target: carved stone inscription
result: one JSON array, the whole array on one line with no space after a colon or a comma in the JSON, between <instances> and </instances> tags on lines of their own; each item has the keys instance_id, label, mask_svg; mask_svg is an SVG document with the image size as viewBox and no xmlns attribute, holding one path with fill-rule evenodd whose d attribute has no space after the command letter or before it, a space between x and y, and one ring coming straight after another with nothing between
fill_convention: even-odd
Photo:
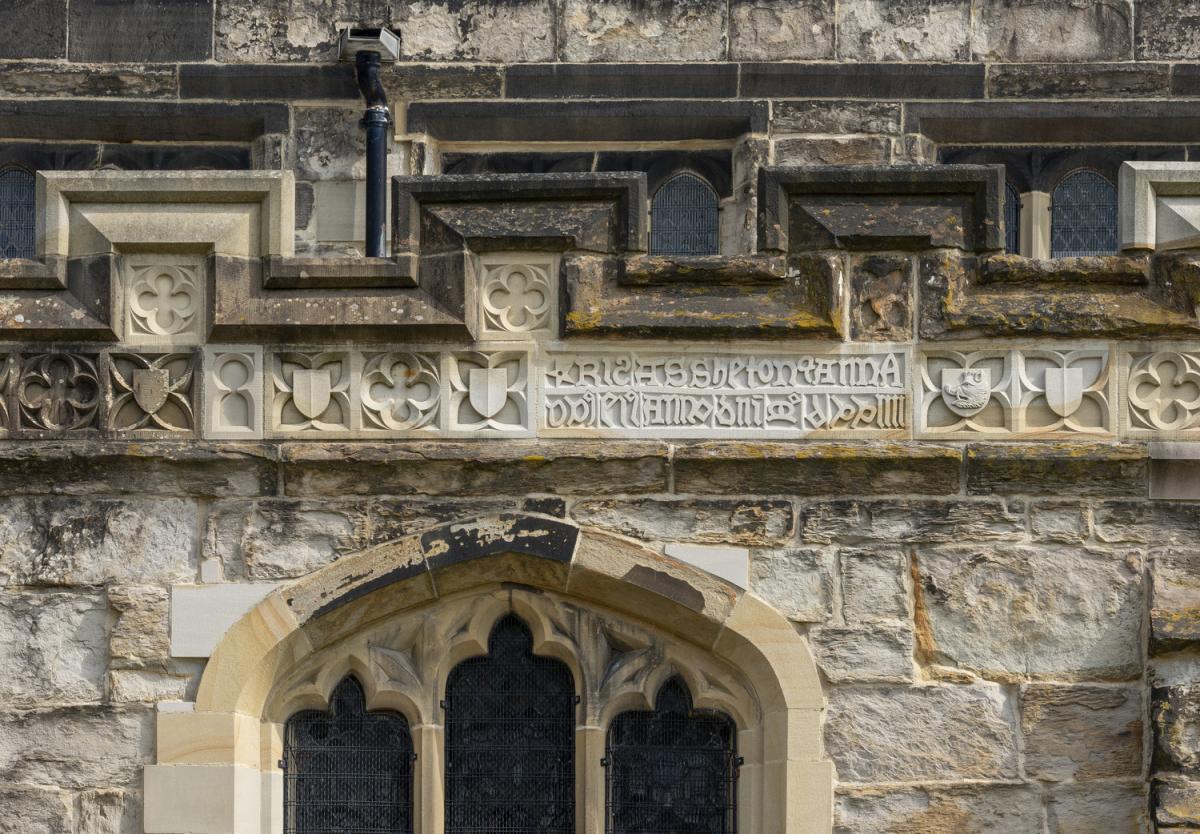
<instances>
[{"instance_id":1,"label":"carved stone inscription","mask_svg":"<svg viewBox=\"0 0 1200 834\"><path fill-rule=\"evenodd\" d=\"M739 436L788 437L903 433L908 425L907 356L899 350L846 354L693 353L646 350L549 354L544 364L540 425L547 434L612 434L661 437Z\"/></svg>"}]
</instances>

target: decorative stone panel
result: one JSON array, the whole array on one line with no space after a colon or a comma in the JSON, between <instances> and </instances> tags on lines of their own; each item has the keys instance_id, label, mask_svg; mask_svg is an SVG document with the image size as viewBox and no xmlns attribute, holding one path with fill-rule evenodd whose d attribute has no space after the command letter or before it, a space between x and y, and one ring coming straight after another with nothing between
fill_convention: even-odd
<instances>
[{"instance_id":1,"label":"decorative stone panel","mask_svg":"<svg viewBox=\"0 0 1200 834\"><path fill-rule=\"evenodd\" d=\"M206 292L207 279L204 259L200 257L172 256L146 256L130 255L121 259L123 316L123 341L130 345L192 345L201 343L205 333Z\"/></svg>"},{"instance_id":2,"label":"decorative stone panel","mask_svg":"<svg viewBox=\"0 0 1200 834\"><path fill-rule=\"evenodd\" d=\"M523 340L552 337L557 319L558 262L556 257L530 253L509 255L491 254L480 257L479 337L491 340Z\"/></svg>"},{"instance_id":3,"label":"decorative stone panel","mask_svg":"<svg viewBox=\"0 0 1200 834\"><path fill-rule=\"evenodd\" d=\"M358 355L349 351L312 352L275 352L270 356L269 388L270 409L269 428L272 434L287 435L306 433L335 434L357 429L357 391L353 381L358 375Z\"/></svg>"},{"instance_id":4,"label":"decorative stone panel","mask_svg":"<svg viewBox=\"0 0 1200 834\"><path fill-rule=\"evenodd\" d=\"M1193 248L1200 246L1200 167L1193 162L1137 161L1122 163L1119 173L1119 236L1122 249L1170 249Z\"/></svg>"},{"instance_id":5,"label":"decorative stone panel","mask_svg":"<svg viewBox=\"0 0 1200 834\"><path fill-rule=\"evenodd\" d=\"M485 434L504 433L532 434L531 417L533 401L532 378L529 354L520 351L502 352L469 352L455 353L450 356L447 375L448 391L448 416L447 430L453 433Z\"/></svg>"},{"instance_id":6,"label":"decorative stone panel","mask_svg":"<svg viewBox=\"0 0 1200 834\"><path fill-rule=\"evenodd\" d=\"M213 439L253 439L263 437L263 350L256 346L219 347L209 346L204 351L204 435Z\"/></svg>"},{"instance_id":7,"label":"decorative stone panel","mask_svg":"<svg viewBox=\"0 0 1200 834\"><path fill-rule=\"evenodd\" d=\"M105 398L103 427L106 433L122 436L171 438L194 433L197 428L196 409L198 391L199 355L194 351L154 354L143 354L109 351L102 356Z\"/></svg>"},{"instance_id":8,"label":"decorative stone panel","mask_svg":"<svg viewBox=\"0 0 1200 834\"><path fill-rule=\"evenodd\" d=\"M923 438L981 437L1032 437L1062 435L1110 436L1115 433L1116 375L1111 367L1109 347L1103 346L1066 350L1030 346L1018 348L959 351L947 349L926 349L919 352L915 432Z\"/></svg>"},{"instance_id":9,"label":"decorative stone panel","mask_svg":"<svg viewBox=\"0 0 1200 834\"><path fill-rule=\"evenodd\" d=\"M1148 350L1131 350L1122 352L1122 388L1126 403L1121 416L1123 428L1130 436L1154 436L1159 438L1200 439L1200 344L1185 345L1161 343Z\"/></svg>"},{"instance_id":10,"label":"decorative stone panel","mask_svg":"<svg viewBox=\"0 0 1200 834\"><path fill-rule=\"evenodd\" d=\"M102 390L98 354L86 352L50 352L22 354L17 372L8 378L13 388L13 413L17 422L16 428L27 436L42 436L98 430L102 401Z\"/></svg>"}]
</instances>

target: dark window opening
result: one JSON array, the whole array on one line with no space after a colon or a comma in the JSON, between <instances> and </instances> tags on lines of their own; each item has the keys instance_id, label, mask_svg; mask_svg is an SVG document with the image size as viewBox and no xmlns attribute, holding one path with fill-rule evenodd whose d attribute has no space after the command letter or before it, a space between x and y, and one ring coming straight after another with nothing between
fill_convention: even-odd
<instances>
[{"instance_id":1,"label":"dark window opening","mask_svg":"<svg viewBox=\"0 0 1200 834\"><path fill-rule=\"evenodd\" d=\"M0 166L0 258L14 258L31 259L35 257L35 177L31 171L16 165Z\"/></svg>"},{"instance_id":2,"label":"dark window opening","mask_svg":"<svg viewBox=\"0 0 1200 834\"><path fill-rule=\"evenodd\" d=\"M1019 254L1019 248L1021 197L1014 185L1006 184L1006 199L1004 207L1004 214L1006 247L1006 252L1012 254Z\"/></svg>"},{"instance_id":3,"label":"dark window opening","mask_svg":"<svg viewBox=\"0 0 1200 834\"><path fill-rule=\"evenodd\" d=\"M680 256L701 256L719 254L719 206L717 194L710 185L697 175L684 172L669 178L654 194L651 204L650 222L651 226L650 253L657 255Z\"/></svg>"},{"instance_id":4,"label":"dark window opening","mask_svg":"<svg viewBox=\"0 0 1200 834\"><path fill-rule=\"evenodd\" d=\"M556 659L533 655L531 631L519 618L509 615L497 623L489 639L489 654L465 660L452 670L446 683L445 712L445 832L456 834L575 834L575 776L574 772L575 690L570 668Z\"/></svg>"},{"instance_id":5,"label":"dark window opening","mask_svg":"<svg viewBox=\"0 0 1200 834\"><path fill-rule=\"evenodd\" d=\"M654 710L621 712L613 721L608 732L606 757L608 834L733 834L736 830L735 796L738 760L736 755L734 723L725 713L693 709L690 693L680 678L671 678L659 691Z\"/></svg>"},{"instance_id":6,"label":"dark window opening","mask_svg":"<svg viewBox=\"0 0 1200 834\"><path fill-rule=\"evenodd\" d=\"M289 834L405 834L412 831L412 794L413 748L407 719L394 712L366 712L363 686L350 675L335 688L328 711L308 710L293 715L286 723L284 744L285 830Z\"/></svg>"},{"instance_id":7,"label":"dark window opening","mask_svg":"<svg viewBox=\"0 0 1200 834\"><path fill-rule=\"evenodd\" d=\"M1055 258L1110 254L1116 252L1118 247L1117 208L1117 190L1111 182L1095 171L1081 168L1065 176L1054 189L1051 198L1051 256Z\"/></svg>"}]
</instances>

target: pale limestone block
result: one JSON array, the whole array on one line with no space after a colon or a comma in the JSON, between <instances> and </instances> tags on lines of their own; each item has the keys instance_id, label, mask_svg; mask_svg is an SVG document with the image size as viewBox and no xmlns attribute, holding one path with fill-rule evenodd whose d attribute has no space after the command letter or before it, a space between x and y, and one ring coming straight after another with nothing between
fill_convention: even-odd
<instances>
[{"instance_id":1,"label":"pale limestone block","mask_svg":"<svg viewBox=\"0 0 1200 834\"><path fill-rule=\"evenodd\" d=\"M203 393L204 437L211 439L256 439L263 437L264 405L264 392L263 348L257 346L210 346L205 348Z\"/></svg>"},{"instance_id":2,"label":"pale limestone block","mask_svg":"<svg viewBox=\"0 0 1200 834\"><path fill-rule=\"evenodd\" d=\"M734 60L762 61L808 59L828 59L834 57L834 15L835 3L830 0L736 0L730 4L730 57Z\"/></svg>"},{"instance_id":3,"label":"pale limestone block","mask_svg":"<svg viewBox=\"0 0 1200 834\"><path fill-rule=\"evenodd\" d=\"M116 614L116 620L111 627L110 647L111 663L114 668L137 668L156 667L160 669L166 664L170 653L169 620L169 596L166 588L159 586L113 586L108 589L108 603Z\"/></svg>"},{"instance_id":4,"label":"pale limestone block","mask_svg":"<svg viewBox=\"0 0 1200 834\"><path fill-rule=\"evenodd\" d=\"M667 555L693 565L728 581L740 588L747 588L749 584L749 550L745 548L696 545L676 542L667 544L664 549Z\"/></svg>"},{"instance_id":5,"label":"pale limestone block","mask_svg":"<svg viewBox=\"0 0 1200 834\"><path fill-rule=\"evenodd\" d=\"M157 763L162 764L211 765L237 765L249 768L260 768L260 723L256 718L238 713L227 713L187 711L181 712L160 710L157 714Z\"/></svg>"},{"instance_id":6,"label":"pale limestone block","mask_svg":"<svg viewBox=\"0 0 1200 834\"><path fill-rule=\"evenodd\" d=\"M252 608L278 587L278 583L231 583L215 585L174 585L171 590L171 656L176 657L209 657L228 629Z\"/></svg>"},{"instance_id":7,"label":"pale limestone block","mask_svg":"<svg viewBox=\"0 0 1200 834\"><path fill-rule=\"evenodd\" d=\"M962 61L970 56L971 4L965 0L857 0L852 3L842 3L838 8L837 32L838 58L844 61Z\"/></svg>"},{"instance_id":8,"label":"pale limestone block","mask_svg":"<svg viewBox=\"0 0 1200 834\"><path fill-rule=\"evenodd\" d=\"M862 682L880 682L903 683L914 679L914 638L912 628L906 624L876 624L871 626L854 628L828 627L815 628L809 634L817 664L827 679L834 684Z\"/></svg>"},{"instance_id":9,"label":"pale limestone block","mask_svg":"<svg viewBox=\"0 0 1200 834\"><path fill-rule=\"evenodd\" d=\"M1148 162L1123 162L1119 172L1119 207L1118 216L1120 245L1122 249L1173 249L1194 247L1200 243L1200 162Z\"/></svg>"},{"instance_id":10,"label":"pale limestone block","mask_svg":"<svg viewBox=\"0 0 1200 834\"><path fill-rule=\"evenodd\" d=\"M130 254L121 257L123 343L137 346L180 346L201 344L206 333L207 279L205 260L202 256Z\"/></svg>"},{"instance_id":11,"label":"pale limestone block","mask_svg":"<svg viewBox=\"0 0 1200 834\"><path fill-rule=\"evenodd\" d=\"M62 703L100 702L103 694L103 679L108 660L106 633L107 607L100 593L40 593L5 591L0 599L0 704L9 705L41 706L48 701Z\"/></svg>"},{"instance_id":12,"label":"pale limestone block","mask_svg":"<svg viewBox=\"0 0 1200 834\"><path fill-rule=\"evenodd\" d=\"M960 834L966 824L974 834L1031 834L1042 831L1042 802L1039 788L1035 786L986 784L959 786L840 789L837 798L836 834L880 834L884 832L909 832L927 834Z\"/></svg>"},{"instance_id":13,"label":"pale limestone block","mask_svg":"<svg viewBox=\"0 0 1200 834\"><path fill-rule=\"evenodd\" d=\"M833 551L812 548L791 548L778 550L754 550L750 566L750 588L753 592L790 619L803 622L825 622L832 616L835 566Z\"/></svg>"},{"instance_id":14,"label":"pale limestone block","mask_svg":"<svg viewBox=\"0 0 1200 834\"><path fill-rule=\"evenodd\" d=\"M108 676L108 690L110 703L153 703L163 699L178 699L184 697L187 693L190 681L184 676L141 670L112 670Z\"/></svg>"},{"instance_id":15,"label":"pale limestone block","mask_svg":"<svg viewBox=\"0 0 1200 834\"><path fill-rule=\"evenodd\" d=\"M1035 191L1021 194L1019 243L1020 254L1026 257L1046 260L1051 257L1050 238L1050 193Z\"/></svg>"},{"instance_id":16,"label":"pale limestone block","mask_svg":"<svg viewBox=\"0 0 1200 834\"><path fill-rule=\"evenodd\" d=\"M1049 825L1047 830L1052 834L1095 834L1099 832L1111 832L1115 834L1142 834L1148 826L1146 789L1144 785L1129 785L1097 783L1081 783L1059 786L1051 791L1048 806ZM1188 834L1186 830L1179 834Z\"/></svg>"},{"instance_id":17,"label":"pale limestone block","mask_svg":"<svg viewBox=\"0 0 1200 834\"><path fill-rule=\"evenodd\" d=\"M100 785L118 787L135 786L143 764L153 760L153 709L146 706L129 704L120 706L76 706L30 711L0 710L0 784L33 783L83 790Z\"/></svg>"},{"instance_id":18,"label":"pale limestone block","mask_svg":"<svg viewBox=\"0 0 1200 834\"><path fill-rule=\"evenodd\" d=\"M148 765L144 774L145 796L144 825L147 834L260 834L262 817L261 801L262 779L258 769L231 765Z\"/></svg>"},{"instance_id":19,"label":"pale limestone block","mask_svg":"<svg viewBox=\"0 0 1200 834\"><path fill-rule=\"evenodd\" d=\"M845 621L851 624L869 623L884 620L908 620L910 616L908 584L909 562L906 554L900 549L881 548L877 550L844 549L839 552L842 586L842 610Z\"/></svg>"},{"instance_id":20,"label":"pale limestone block","mask_svg":"<svg viewBox=\"0 0 1200 834\"><path fill-rule=\"evenodd\" d=\"M1091 781L1099 779L1139 779L1141 774L1143 740L1142 701L1139 690L1131 687L1036 685L1024 685L1021 694L1021 727L1024 738L1025 768L1030 777L1043 781Z\"/></svg>"}]
</instances>

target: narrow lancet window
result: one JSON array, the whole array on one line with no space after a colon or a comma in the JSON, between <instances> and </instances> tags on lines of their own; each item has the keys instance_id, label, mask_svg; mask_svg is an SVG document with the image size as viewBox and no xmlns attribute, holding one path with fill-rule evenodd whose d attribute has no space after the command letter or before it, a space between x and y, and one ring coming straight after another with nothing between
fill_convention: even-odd
<instances>
[{"instance_id":1,"label":"narrow lancet window","mask_svg":"<svg viewBox=\"0 0 1200 834\"><path fill-rule=\"evenodd\" d=\"M16 165L0 166L0 258L19 258L30 259L35 257L35 177L31 171Z\"/></svg>"},{"instance_id":2,"label":"narrow lancet window","mask_svg":"<svg viewBox=\"0 0 1200 834\"><path fill-rule=\"evenodd\" d=\"M651 205L651 254L671 256L699 256L719 254L719 208L717 194L707 182L697 175L684 172L670 177L654 194Z\"/></svg>"},{"instance_id":3,"label":"narrow lancet window","mask_svg":"<svg viewBox=\"0 0 1200 834\"><path fill-rule=\"evenodd\" d=\"M1094 170L1080 169L1069 174L1061 180L1052 193L1051 210L1051 257L1089 256L1115 253L1118 247L1117 212L1117 192L1112 183Z\"/></svg>"},{"instance_id":4,"label":"narrow lancet window","mask_svg":"<svg viewBox=\"0 0 1200 834\"><path fill-rule=\"evenodd\" d=\"M1021 200L1020 195L1016 188L1010 184L1006 184L1005 192L1006 198L1004 209L1005 232L1006 242L1005 251L1010 254L1019 254L1020 244L1020 222Z\"/></svg>"}]
</instances>

